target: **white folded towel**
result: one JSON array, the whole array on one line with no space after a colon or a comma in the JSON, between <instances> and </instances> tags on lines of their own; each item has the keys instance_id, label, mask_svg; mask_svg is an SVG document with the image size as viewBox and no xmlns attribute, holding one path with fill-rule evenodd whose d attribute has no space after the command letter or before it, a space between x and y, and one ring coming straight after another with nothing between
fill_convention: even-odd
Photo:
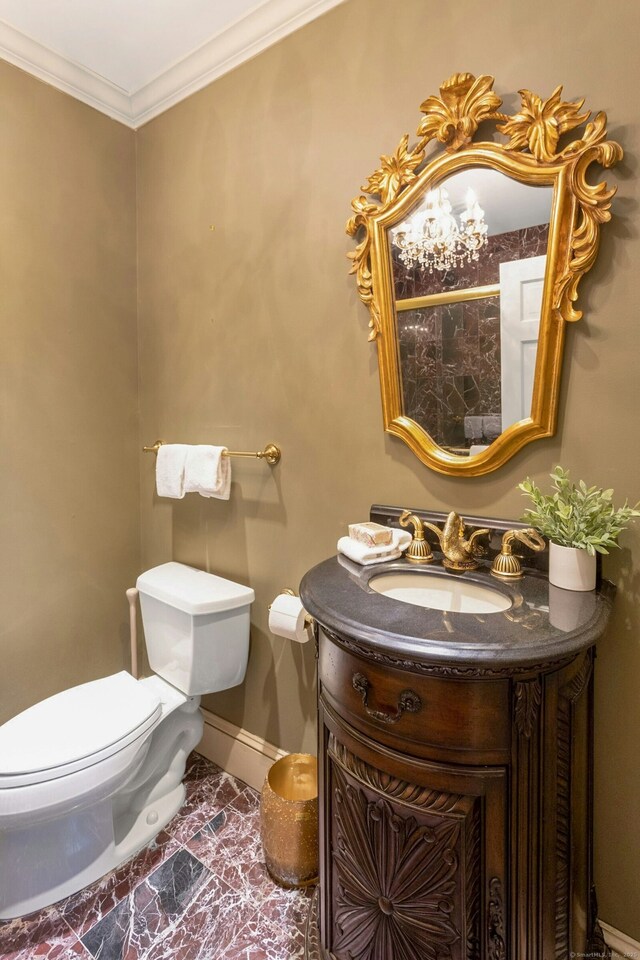
<instances>
[{"instance_id":1,"label":"white folded towel","mask_svg":"<svg viewBox=\"0 0 640 960\"><path fill-rule=\"evenodd\" d=\"M158 496L182 499L185 493L184 482L186 457L190 446L183 444L162 444L158 450L156 462L156 487Z\"/></svg>"},{"instance_id":2,"label":"white folded towel","mask_svg":"<svg viewBox=\"0 0 640 960\"><path fill-rule=\"evenodd\" d=\"M384 546L368 546L348 536L344 536L338 540L337 547L338 551L354 561L362 565L385 562L399 558L411 542L412 536L408 531L394 529L392 543Z\"/></svg>"},{"instance_id":3,"label":"white folded towel","mask_svg":"<svg viewBox=\"0 0 640 960\"><path fill-rule=\"evenodd\" d=\"M224 455L226 447L207 445L195 445L188 448L185 471L185 492L195 492L204 497L213 497L226 500L230 499L231 475L230 457Z\"/></svg>"},{"instance_id":4,"label":"white folded towel","mask_svg":"<svg viewBox=\"0 0 640 960\"><path fill-rule=\"evenodd\" d=\"M502 421L500 416L496 415L482 416L483 432L483 437L490 442L498 437L502 430Z\"/></svg>"},{"instance_id":5,"label":"white folded towel","mask_svg":"<svg viewBox=\"0 0 640 960\"><path fill-rule=\"evenodd\" d=\"M337 551L351 560L363 566L377 564L394 560L401 558L402 554L400 550L396 550L388 552L383 555L375 555L364 559L359 556L358 551L352 549L353 539L345 536L342 540L347 540L351 541Z\"/></svg>"},{"instance_id":6,"label":"white folded towel","mask_svg":"<svg viewBox=\"0 0 640 960\"><path fill-rule=\"evenodd\" d=\"M464 416L464 436L468 439L480 439L483 434L483 416Z\"/></svg>"}]
</instances>

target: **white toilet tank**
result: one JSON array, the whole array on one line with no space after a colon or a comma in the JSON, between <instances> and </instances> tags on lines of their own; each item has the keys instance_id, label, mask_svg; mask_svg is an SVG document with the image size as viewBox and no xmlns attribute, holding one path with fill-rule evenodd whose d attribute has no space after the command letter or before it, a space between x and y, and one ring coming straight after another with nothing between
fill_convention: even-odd
<instances>
[{"instance_id":1,"label":"white toilet tank","mask_svg":"<svg viewBox=\"0 0 640 960\"><path fill-rule=\"evenodd\" d=\"M154 672L187 695L192 696L215 692L235 686L244 680L249 648L250 621L249 608L256 596L251 588L176 562L169 562L151 569L140 575L137 581L149 663Z\"/></svg>"}]
</instances>

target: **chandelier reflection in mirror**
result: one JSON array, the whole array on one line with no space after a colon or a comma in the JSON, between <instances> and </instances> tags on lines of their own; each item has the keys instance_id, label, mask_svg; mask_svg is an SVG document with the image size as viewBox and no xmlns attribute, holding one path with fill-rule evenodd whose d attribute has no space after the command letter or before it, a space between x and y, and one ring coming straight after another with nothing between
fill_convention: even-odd
<instances>
[{"instance_id":1,"label":"chandelier reflection in mirror","mask_svg":"<svg viewBox=\"0 0 640 960\"><path fill-rule=\"evenodd\" d=\"M460 215L460 227L456 222L446 188L440 187L427 192L424 207L415 213L409 222L409 229L403 223L401 228L392 231L392 241L399 250L399 258L406 267L420 266L432 274L434 270L444 272L464 262L468 263L479 260L479 251L486 245L488 227L484 219L484 213L472 189L467 190L466 208Z\"/></svg>"}]
</instances>

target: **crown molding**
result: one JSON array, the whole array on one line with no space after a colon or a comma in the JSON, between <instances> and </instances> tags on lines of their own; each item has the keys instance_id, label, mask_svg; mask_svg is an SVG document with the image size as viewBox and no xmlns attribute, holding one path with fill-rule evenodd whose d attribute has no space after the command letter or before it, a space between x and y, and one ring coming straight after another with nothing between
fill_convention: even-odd
<instances>
[{"instance_id":1,"label":"crown molding","mask_svg":"<svg viewBox=\"0 0 640 960\"><path fill-rule=\"evenodd\" d=\"M251 58L324 13L344 2L344 0L276 0L267 0L182 60L132 96L134 126L140 126L180 101Z\"/></svg>"},{"instance_id":2,"label":"crown molding","mask_svg":"<svg viewBox=\"0 0 640 960\"><path fill-rule=\"evenodd\" d=\"M132 120L131 99L126 91L74 61L66 58L4 22L0 20L0 57L41 80L53 86L126 125L133 126Z\"/></svg>"},{"instance_id":3,"label":"crown molding","mask_svg":"<svg viewBox=\"0 0 640 960\"><path fill-rule=\"evenodd\" d=\"M137 91L128 92L79 64L69 60L0 20L0 54L4 59L124 124L135 129L331 9L346 0L266 0Z\"/></svg>"}]
</instances>

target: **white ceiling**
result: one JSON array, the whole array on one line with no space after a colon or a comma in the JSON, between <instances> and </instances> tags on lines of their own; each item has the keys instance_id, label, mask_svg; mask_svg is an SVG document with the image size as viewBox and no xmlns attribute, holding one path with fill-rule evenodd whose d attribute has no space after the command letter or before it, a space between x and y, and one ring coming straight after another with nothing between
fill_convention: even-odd
<instances>
[{"instance_id":1,"label":"white ceiling","mask_svg":"<svg viewBox=\"0 0 640 960\"><path fill-rule=\"evenodd\" d=\"M0 0L0 56L134 128L344 0Z\"/></svg>"},{"instance_id":2,"label":"white ceiling","mask_svg":"<svg viewBox=\"0 0 640 960\"><path fill-rule=\"evenodd\" d=\"M259 5L255 0L133 0L0 0L0 18L40 43L108 80L130 95L137 91L231 23L240 19L251 9Z\"/></svg>"},{"instance_id":3,"label":"white ceiling","mask_svg":"<svg viewBox=\"0 0 640 960\"><path fill-rule=\"evenodd\" d=\"M549 186L523 184L494 169L478 167L453 173L439 184L446 189L454 216L458 217L467 207L467 191L471 188L484 212L489 236L549 223L552 209L553 187ZM426 205L426 198L416 210L422 211Z\"/></svg>"}]
</instances>

